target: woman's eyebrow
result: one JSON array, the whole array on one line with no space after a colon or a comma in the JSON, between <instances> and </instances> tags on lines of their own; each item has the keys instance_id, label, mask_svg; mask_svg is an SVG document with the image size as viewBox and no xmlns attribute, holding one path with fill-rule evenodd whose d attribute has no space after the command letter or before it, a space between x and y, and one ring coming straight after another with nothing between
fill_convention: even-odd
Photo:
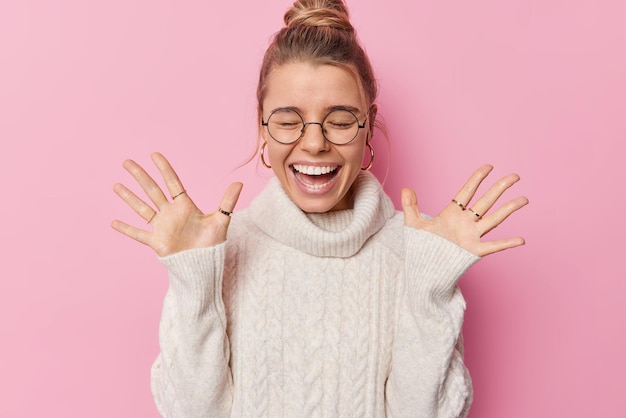
<instances>
[{"instance_id":1,"label":"woman's eyebrow","mask_svg":"<svg viewBox=\"0 0 626 418\"><path fill-rule=\"evenodd\" d=\"M299 107L295 106L281 106L276 108L275 108L270 111L270 114L275 112L278 111L290 110L295 111L299 113L301 113L301 109Z\"/></svg>"},{"instance_id":2,"label":"woman's eyebrow","mask_svg":"<svg viewBox=\"0 0 626 418\"><path fill-rule=\"evenodd\" d=\"M329 112L336 110L346 110L356 114L360 114L361 112L359 108L349 105L334 105L326 108L325 110Z\"/></svg>"}]
</instances>

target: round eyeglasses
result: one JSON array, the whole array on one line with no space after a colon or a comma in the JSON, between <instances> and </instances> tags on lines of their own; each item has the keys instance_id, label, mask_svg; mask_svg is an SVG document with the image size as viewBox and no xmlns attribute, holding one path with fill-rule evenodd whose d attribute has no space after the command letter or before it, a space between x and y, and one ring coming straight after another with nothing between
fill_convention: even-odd
<instances>
[{"instance_id":1,"label":"round eyeglasses","mask_svg":"<svg viewBox=\"0 0 626 418\"><path fill-rule=\"evenodd\" d=\"M322 129L322 133L325 139L336 145L344 145L350 143L357 137L359 130L365 128L366 119L360 125L356 115L351 111L344 109L337 109L332 111L325 116L322 122L305 122L302 116L295 110L288 108L283 108L272 111L266 122L262 121L261 125L267 127L268 132L271 137L278 142L284 144L290 144L299 140L304 134L305 129L307 125L319 125Z\"/></svg>"}]
</instances>

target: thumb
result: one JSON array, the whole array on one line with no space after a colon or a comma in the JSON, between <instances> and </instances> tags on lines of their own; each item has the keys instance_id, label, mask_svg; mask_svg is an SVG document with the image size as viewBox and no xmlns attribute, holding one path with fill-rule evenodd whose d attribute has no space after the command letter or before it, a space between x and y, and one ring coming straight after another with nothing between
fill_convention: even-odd
<instances>
[{"instance_id":1,"label":"thumb","mask_svg":"<svg viewBox=\"0 0 626 418\"><path fill-rule=\"evenodd\" d=\"M220 203L220 206L218 211L230 218L230 214L233 212L240 195L241 189L242 191L243 184L239 182L235 182L228 186L224 194Z\"/></svg>"},{"instance_id":2,"label":"thumb","mask_svg":"<svg viewBox=\"0 0 626 418\"><path fill-rule=\"evenodd\" d=\"M404 214L405 221L405 225L409 225L415 222L420 220L421 218L417 203L417 198L415 192L411 189L407 188L403 188L401 192L401 202Z\"/></svg>"}]
</instances>

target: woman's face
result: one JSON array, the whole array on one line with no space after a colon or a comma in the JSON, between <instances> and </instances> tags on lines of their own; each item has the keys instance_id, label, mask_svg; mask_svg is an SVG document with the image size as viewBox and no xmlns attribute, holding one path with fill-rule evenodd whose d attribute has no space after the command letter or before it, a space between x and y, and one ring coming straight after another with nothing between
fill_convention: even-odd
<instances>
[{"instance_id":1,"label":"woman's face","mask_svg":"<svg viewBox=\"0 0 626 418\"><path fill-rule=\"evenodd\" d=\"M263 112L262 118L265 122L274 110L285 108L295 109L306 122L321 122L332 109L349 109L356 115L361 125L367 117L366 127L359 130L355 139L346 145L335 145L324 139L320 125L312 124L306 126L303 136L293 144L282 144L273 139L268 133L267 128L262 128L261 135L267 143L266 157L286 193L304 212L322 212L352 208L351 187L361 169L366 141L370 128L370 118L376 115L367 115L367 107L358 84L351 72L343 68L329 65L315 65L297 62L283 65L274 69L268 78L266 96L262 104Z\"/></svg>"}]
</instances>

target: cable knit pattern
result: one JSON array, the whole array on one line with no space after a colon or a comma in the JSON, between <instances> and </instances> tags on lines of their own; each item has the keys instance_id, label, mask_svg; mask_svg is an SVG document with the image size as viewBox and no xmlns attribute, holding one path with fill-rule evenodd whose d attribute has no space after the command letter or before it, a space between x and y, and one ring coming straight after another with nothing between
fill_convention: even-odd
<instances>
[{"instance_id":1,"label":"cable knit pattern","mask_svg":"<svg viewBox=\"0 0 626 418\"><path fill-rule=\"evenodd\" d=\"M404 227L402 214L396 211L374 176L363 171L354 185L354 209L320 214L305 214L289 199L276 179L270 180L265 190L246 209L234 214L226 243L213 248L189 250L160 259L169 270L170 286L165 299L160 330L161 353L153 366L152 389L159 412L165 417L465 417L472 397L470 380L462 360L460 335L465 303L456 285L458 278L478 257L435 235Z\"/></svg>"},{"instance_id":2,"label":"cable knit pattern","mask_svg":"<svg viewBox=\"0 0 626 418\"><path fill-rule=\"evenodd\" d=\"M346 222L346 212L337 214L332 212L325 214L327 219L319 214L308 215L300 210L285 194L276 178L270 180L267 190L256 198L249 207L255 218L253 221L259 229L268 235L276 238L284 245L310 255L321 257L350 257L357 253L362 247L365 241L381 229L386 222L395 212L392 202L384 193L381 186L370 173L365 172L355 180L355 190L353 215L343 229L337 232L332 226L335 222ZM324 222L331 226L323 227Z\"/></svg>"}]
</instances>

